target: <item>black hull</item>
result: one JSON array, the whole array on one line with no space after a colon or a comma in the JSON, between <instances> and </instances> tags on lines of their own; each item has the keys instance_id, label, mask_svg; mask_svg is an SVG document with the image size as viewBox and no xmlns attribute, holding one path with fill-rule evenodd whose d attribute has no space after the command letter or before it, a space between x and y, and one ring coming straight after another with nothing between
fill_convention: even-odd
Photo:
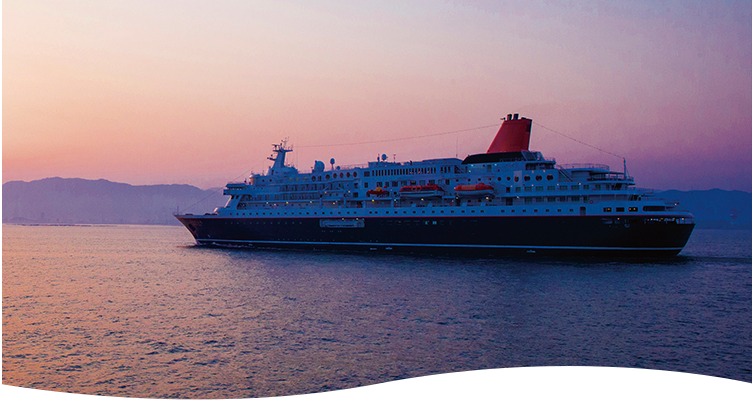
<instances>
[{"instance_id":1,"label":"black hull","mask_svg":"<svg viewBox=\"0 0 754 400\"><path fill-rule=\"evenodd\" d=\"M339 221L354 222L353 227L323 227L320 218L227 218L215 216L177 215L178 219L188 228L198 243L206 245L340 250L412 252L488 255L528 255L642 257L665 257L677 255L685 245L695 225L663 221L661 216L624 218L620 219L587 216L529 217L454 217L432 218L398 218L376 217L344 220L324 219L337 225Z\"/></svg>"}]
</instances>

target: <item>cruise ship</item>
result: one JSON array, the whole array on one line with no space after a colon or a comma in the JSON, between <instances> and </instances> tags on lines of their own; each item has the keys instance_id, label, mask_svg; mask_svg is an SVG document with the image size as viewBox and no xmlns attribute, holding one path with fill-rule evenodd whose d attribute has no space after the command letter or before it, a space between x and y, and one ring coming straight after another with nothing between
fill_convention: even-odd
<instances>
[{"instance_id":1,"label":"cruise ship","mask_svg":"<svg viewBox=\"0 0 754 400\"><path fill-rule=\"evenodd\" d=\"M561 165L528 147L533 120L509 113L486 152L460 158L444 158L391 163L384 154L375 161L355 166L336 166L333 158L328 168L323 161L315 161L310 172L301 172L286 163L286 154L292 151L285 140L273 146L272 165L265 174L252 174L247 181L227 183L223 193L229 197L226 205L203 215L181 214L175 215L200 245L407 252L466 253L481 255L553 255L655 257L676 255L683 249L695 225L692 214L679 208L679 203L654 196L653 191L635 187L634 180L626 171L612 171L608 165L592 164Z\"/></svg>"}]
</instances>

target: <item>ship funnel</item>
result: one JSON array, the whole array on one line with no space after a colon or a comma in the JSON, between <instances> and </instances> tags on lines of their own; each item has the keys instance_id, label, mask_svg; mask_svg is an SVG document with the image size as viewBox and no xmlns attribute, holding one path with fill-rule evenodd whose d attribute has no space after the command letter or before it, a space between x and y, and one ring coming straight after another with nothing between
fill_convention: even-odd
<instances>
[{"instance_id":1,"label":"ship funnel","mask_svg":"<svg viewBox=\"0 0 754 400\"><path fill-rule=\"evenodd\" d=\"M508 113L508 118L503 121L502 125L486 153L513 152L528 151L531 130L532 120L524 117L518 118L518 114L512 115Z\"/></svg>"}]
</instances>

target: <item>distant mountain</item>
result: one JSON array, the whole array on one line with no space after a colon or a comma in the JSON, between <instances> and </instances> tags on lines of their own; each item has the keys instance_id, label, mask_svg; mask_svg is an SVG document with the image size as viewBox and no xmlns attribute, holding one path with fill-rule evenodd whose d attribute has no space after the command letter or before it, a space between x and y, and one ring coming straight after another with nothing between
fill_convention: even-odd
<instances>
[{"instance_id":1,"label":"distant mountain","mask_svg":"<svg viewBox=\"0 0 754 400\"><path fill-rule=\"evenodd\" d=\"M171 215L178 210L198 213L211 212L216 207L224 205L227 198L223 196L221 190L204 190L188 185L157 185L137 186L103 180L67 179L55 177L29 182L13 181L2 184L2 223L54 223L133 224L177 225L181 224Z\"/></svg>"},{"instance_id":2,"label":"distant mountain","mask_svg":"<svg viewBox=\"0 0 754 400\"><path fill-rule=\"evenodd\" d=\"M681 208L691 211L694 215L698 228L733 229L752 229L752 194L741 191L728 191L717 189L699 191L683 191L673 190L657 192L658 195L668 200L679 200Z\"/></svg>"},{"instance_id":3,"label":"distant mountain","mask_svg":"<svg viewBox=\"0 0 754 400\"><path fill-rule=\"evenodd\" d=\"M171 215L178 210L198 214L209 212L225 204L227 199L219 189L204 190L188 185L155 185L137 186L103 180L94 180L54 178L49 178L30 182L12 181L4 184L2 194L3 223L55 223L138 224L179 225L178 221ZM656 193L669 200L679 200L682 208L693 212L698 228L751 229L752 215L752 193L713 189L702 191L681 191L673 190Z\"/></svg>"}]
</instances>

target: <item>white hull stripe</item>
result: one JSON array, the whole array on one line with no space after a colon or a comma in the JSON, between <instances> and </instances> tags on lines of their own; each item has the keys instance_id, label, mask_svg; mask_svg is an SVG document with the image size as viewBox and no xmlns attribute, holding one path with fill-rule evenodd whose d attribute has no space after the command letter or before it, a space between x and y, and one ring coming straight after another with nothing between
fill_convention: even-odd
<instances>
[{"instance_id":1,"label":"white hull stripe","mask_svg":"<svg viewBox=\"0 0 754 400\"><path fill-rule=\"evenodd\" d=\"M579 246L550 246L506 245L479 245L457 244L430 244L388 243L371 243L349 242L317 242L295 241L259 241L243 240L221 239L197 239L196 241L200 243L228 243L251 244L274 244L297 245L343 245L373 247L425 247L448 248L479 248L502 249L541 249L545 250L549 249L568 250L623 250L646 251L680 251L684 247L601 247Z\"/></svg>"}]
</instances>

